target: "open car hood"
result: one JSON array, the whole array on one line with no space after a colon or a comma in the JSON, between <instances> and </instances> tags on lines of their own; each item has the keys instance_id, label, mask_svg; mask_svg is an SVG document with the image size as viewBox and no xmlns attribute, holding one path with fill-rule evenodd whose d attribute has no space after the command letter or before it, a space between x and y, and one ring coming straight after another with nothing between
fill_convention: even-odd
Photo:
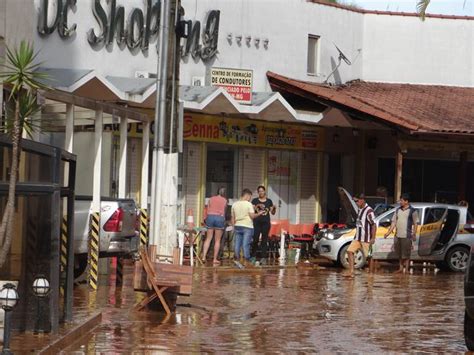
<instances>
[{"instance_id":1,"label":"open car hood","mask_svg":"<svg viewBox=\"0 0 474 355\"><path fill-rule=\"evenodd\" d=\"M340 222L345 224L354 226L356 222L358 212L358 208L355 202L353 201L352 196L349 192L342 187L338 187L338 192L340 199L341 207L341 211Z\"/></svg>"}]
</instances>

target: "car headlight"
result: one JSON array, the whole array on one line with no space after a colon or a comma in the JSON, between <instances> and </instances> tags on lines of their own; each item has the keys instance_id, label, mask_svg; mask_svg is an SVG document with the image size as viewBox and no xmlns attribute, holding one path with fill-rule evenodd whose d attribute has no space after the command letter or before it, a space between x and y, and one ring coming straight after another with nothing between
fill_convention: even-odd
<instances>
[{"instance_id":1,"label":"car headlight","mask_svg":"<svg viewBox=\"0 0 474 355\"><path fill-rule=\"evenodd\" d=\"M330 240L335 240L340 238L343 234L339 233L331 232L327 232L326 234L325 232L324 238Z\"/></svg>"}]
</instances>

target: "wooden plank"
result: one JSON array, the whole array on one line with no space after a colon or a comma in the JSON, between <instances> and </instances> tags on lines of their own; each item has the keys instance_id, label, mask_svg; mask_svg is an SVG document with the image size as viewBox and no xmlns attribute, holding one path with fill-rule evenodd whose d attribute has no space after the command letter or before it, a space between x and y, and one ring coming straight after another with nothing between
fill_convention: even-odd
<instances>
[{"instance_id":1,"label":"wooden plank","mask_svg":"<svg viewBox=\"0 0 474 355\"><path fill-rule=\"evenodd\" d=\"M155 277L159 280L167 281L176 280L178 281L180 286L177 289L177 293L183 295L188 295L192 294L193 270L192 266L184 266L171 264L153 263L153 266L156 272ZM139 291L146 291L150 290L147 284L147 278L144 270L142 261L138 261L135 263L134 278L134 290Z\"/></svg>"}]
</instances>

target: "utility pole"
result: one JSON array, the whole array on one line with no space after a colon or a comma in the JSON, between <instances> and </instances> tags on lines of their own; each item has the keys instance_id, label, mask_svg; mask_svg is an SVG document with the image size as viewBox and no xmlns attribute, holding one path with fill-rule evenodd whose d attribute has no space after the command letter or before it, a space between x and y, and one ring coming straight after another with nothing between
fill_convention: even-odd
<instances>
[{"instance_id":1,"label":"utility pole","mask_svg":"<svg viewBox=\"0 0 474 355\"><path fill-rule=\"evenodd\" d=\"M160 27L157 46L158 50L157 85L155 116L155 131L153 149L152 184L151 201L151 213L150 244L157 246L158 254L171 256L176 245L177 183L177 154L173 152L173 141L176 135L175 123L176 123L179 82L179 45L175 30L180 6L180 0L161 0ZM168 140L165 132L170 132Z\"/></svg>"}]
</instances>

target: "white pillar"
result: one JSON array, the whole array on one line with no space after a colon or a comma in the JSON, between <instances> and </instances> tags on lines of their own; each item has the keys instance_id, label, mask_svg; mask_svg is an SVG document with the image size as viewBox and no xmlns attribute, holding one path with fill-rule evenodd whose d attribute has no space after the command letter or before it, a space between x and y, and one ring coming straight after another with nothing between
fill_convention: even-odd
<instances>
[{"instance_id":1,"label":"white pillar","mask_svg":"<svg viewBox=\"0 0 474 355\"><path fill-rule=\"evenodd\" d=\"M94 145L95 149L93 179L93 191L92 212L100 212L101 190L101 170L102 164L101 160L102 154L102 143L103 121L103 113L102 109L100 109L95 111L95 124Z\"/></svg>"},{"instance_id":2,"label":"white pillar","mask_svg":"<svg viewBox=\"0 0 474 355\"><path fill-rule=\"evenodd\" d=\"M66 104L66 110L65 133L65 142L64 149L68 152L73 153L74 135L74 105L70 104ZM66 187L69 183L69 164L65 164L64 171L64 184ZM67 206L64 206L65 215L66 213Z\"/></svg>"},{"instance_id":3,"label":"white pillar","mask_svg":"<svg viewBox=\"0 0 474 355\"><path fill-rule=\"evenodd\" d=\"M72 104L66 104L66 113L65 134L65 145L64 149L68 152L72 153L73 151L74 133L74 105Z\"/></svg>"},{"instance_id":4,"label":"white pillar","mask_svg":"<svg viewBox=\"0 0 474 355\"><path fill-rule=\"evenodd\" d=\"M148 188L149 166L149 161L150 139L150 124L150 122L143 123L142 150L142 156L141 179L141 189L140 204L142 209L148 209Z\"/></svg>"},{"instance_id":5,"label":"white pillar","mask_svg":"<svg viewBox=\"0 0 474 355\"><path fill-rule=\"evenodd\" d=\"M125 117L120 117L120 143L119 170L118 193L118 198L126 198L126 189L127 175L126 177L127 169L127 137L128 119Z\"/></svg>"}]
</instances>

